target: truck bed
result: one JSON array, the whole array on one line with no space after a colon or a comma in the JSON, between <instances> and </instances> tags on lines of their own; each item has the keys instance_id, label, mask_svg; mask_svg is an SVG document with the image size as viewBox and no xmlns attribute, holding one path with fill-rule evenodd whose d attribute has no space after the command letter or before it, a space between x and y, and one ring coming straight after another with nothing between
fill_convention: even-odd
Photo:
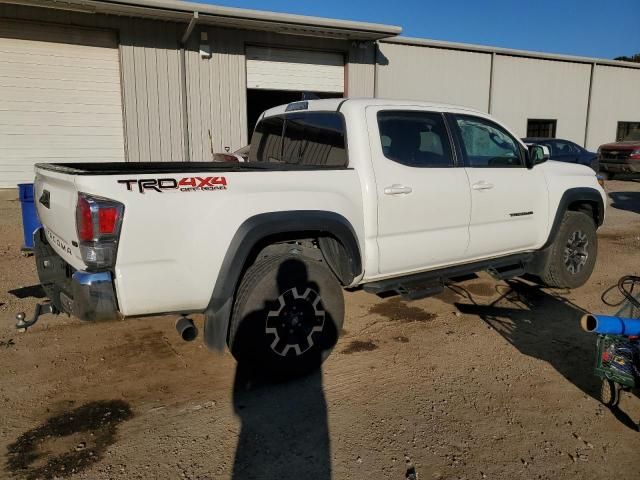
<instances>
[{"instance_id":1,"label":"truck bed","mask_svg":"<svg viewBox=\"0 0 640 480\"><path fill-rule=\"evenodd\" d=\"M216 172L221 171L229 172L238 171L254 171L258 170L277 171L339 170L344 170L349 168L329 165L305 165L281 163L253 162L121 162L98 162L90 163L41 163L35 164L38 168L55 172L74 175L113 175L159 173L207 172L208 171Z\"/></svg>"}]
</instances>

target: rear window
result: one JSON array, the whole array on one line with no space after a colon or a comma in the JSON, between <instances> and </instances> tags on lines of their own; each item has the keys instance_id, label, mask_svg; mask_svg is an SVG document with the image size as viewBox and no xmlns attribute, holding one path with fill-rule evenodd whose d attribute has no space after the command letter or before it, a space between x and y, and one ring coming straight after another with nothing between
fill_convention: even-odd
<instances>
[{"instance_id":1,"label":"rear window","mask_svg":"<svg viewBox=\"0 0 640 480\"><path fill-rule=\"evenodd\" d=\"M342 115L336 112L298 112L282 116L268 117L257 124L251 143L249 161L280 163L295 165L343 167L348 164L344 121Z\"/></svg>"}]
</instances>

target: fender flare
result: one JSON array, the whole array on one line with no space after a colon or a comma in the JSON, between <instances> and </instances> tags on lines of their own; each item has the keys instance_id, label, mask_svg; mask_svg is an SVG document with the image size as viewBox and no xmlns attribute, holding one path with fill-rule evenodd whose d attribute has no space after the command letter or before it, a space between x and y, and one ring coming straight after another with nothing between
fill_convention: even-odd
<instances>
[{"instance_id":1,"label":"fender flare","mask_svg":"<svg viewBox=\"0 0 640 480\"><path fill-rule=\"evenodd\" d=\"M549 233L547 240L541 249L545 249L552 244L559 230L564 214L568 211L571 204L577 202L589 202L595 205L594 215L595 215L596 228L601 226L604 220L604 215L605 211L603 199L597 189L589 187L578 187L568 189L562 196L557 207L554 220Z\"/></svg>"},{"instance_id":2,"label":"fender flare","mask_svg":"<svg viewBox=\"0 0 640 480\"><path fill-rule=\"evenodd\" d=\"M333 212L314 210L296 210L258 214L251 217L241 224L230 243L221 265L209 304L205 311L204 331L203 335L204 341L208 348L222 351L226 344L229 322L231 317L235 293L248 259L255 247L264 239L271 236L296 232L320 232L338 240L345 249L348 260L348 274L346 278L336 272L343 284L348 284L362 272L362 262L356 234L350 222L343 216ZM331 260L327 258L329 266L333 268Z\"/></svg>"}]
</instances>

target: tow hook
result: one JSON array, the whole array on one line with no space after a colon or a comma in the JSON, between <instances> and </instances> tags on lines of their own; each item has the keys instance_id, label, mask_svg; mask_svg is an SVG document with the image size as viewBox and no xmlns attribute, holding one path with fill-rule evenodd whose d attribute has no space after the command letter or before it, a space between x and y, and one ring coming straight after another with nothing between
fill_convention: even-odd
<instances>
[{"instance_id":1,"label":"tow hook","mask_svg":"<svg viewBox=\"0 0 640 480\"><path fill-rule=\"evenodd\" d=\"M26 316L25 312L19 312L16 316L17 323L16 323L15 327L20 330L26 331L26 329L34 325L38 320L41 315L50 314L60 314L59 310L51 303L47 302L48 303L40 303L36 305L35 310L30 320L25 320Z\"/></svg>"}]
</instances>

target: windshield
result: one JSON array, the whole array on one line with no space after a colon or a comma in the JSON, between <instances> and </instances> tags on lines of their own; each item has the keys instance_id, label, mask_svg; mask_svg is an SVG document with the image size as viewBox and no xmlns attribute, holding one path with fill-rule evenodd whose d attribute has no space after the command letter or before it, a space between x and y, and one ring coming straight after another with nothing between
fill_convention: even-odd
<instances>
[{"instance_id":1,"label":"windshield","mask_svg":"<svg viewBox=\"0 0 640 480\"><path fill-rule=\"evenodd\" d=\"M640 128L632 131L626 136L621 140L623 141L640 141Z\"/></svg>"}]
</instances>

